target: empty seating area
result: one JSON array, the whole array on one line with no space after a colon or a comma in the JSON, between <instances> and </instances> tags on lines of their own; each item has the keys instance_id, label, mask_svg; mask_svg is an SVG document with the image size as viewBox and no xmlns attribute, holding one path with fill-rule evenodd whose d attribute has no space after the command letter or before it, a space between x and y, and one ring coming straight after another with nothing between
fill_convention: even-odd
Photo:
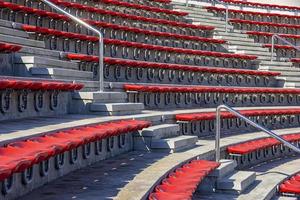
<instances>
[{"instance_id":1,"label":"empty seating area","mask_svg":"<svg viewBox=\"0 0 300 200\"><path fill-rule=\"evenodd\" d=\"M242 1L221 0L229 5L229 26L224 25L225 7L211 1L202 0L196 5L187 5L175 0L101 0L97 1L77 0L51 0L49 1L79 19L74 20L43 1L0 0L0 122L5 122L0 127L0 199L11 200L35 192L44 184L43 195L51 194L50 182L73 171L101 162L109 171L93 166L82 173L91 173L97 168L97 174L91 179L78 184L79 178L71 178L69 184L61 186L82 193L69 198L87 199L91 196L100 198L166 200L198 199L198 195L205 197L222 192L238 196L243 194L255 180L255 171L239 171L239 169L249 170L257 164L294 155L295 153L275 139L258 133L256 129L229 112L221 112L221 132L225 142L221 143L221 159L216 159L214 140L216 129L216 109L220 104L234 107L242 114L261 126L279 132L282 137L300 148L300 94L297 63L300 63L299 53L288 44L275 39L276 61L270 62L271 37L277 34L295 45L300 45L300 17L294 14L300 8ZM293 190L297 175L282 183L277 193L298 195ZM110 187L110 191L102 193L97 187ZM96 29L87 28L80 20L92 26ZM103 176L111 177L111 181L103 181ZM294 77L290 80L285 77L287 73ZM117 197L127 191L127 197ZM103 34L96 35L97 29ZM98 43L103 40L103 47ZM238 9L249 7L253 9Z\"/></svg>"},{"instance_id":2,"label":"empty seating area","mask_svg":"<svg viewBox=\"0 0 300 200\"><path fill-rule=\"evenodd\" d=\"M149 195L149 200L164 200L169 199L178 200L187 199L191 199L197 187L205 177L217 168L220 164L215 162L203 160L192 160L192 161L178 168L173 172L168 175L168 177L163 180L160 184L156 186L153 192Z\"/></svg>"},{"instance_id":3,"label":"empty seating area","mask_svg":"<svg viewBox=\"0 0 300 200\"><path fill-rule=\"evenodd\" d=\"M295 15L293 11L297 12L300 7L278 6L272 7L272 5L268 5L252 3L242 2L224 1L230 4L236 4L253 6L259 9L259 8L278 9L271 13L265 11L245 10L241 10L237 8L228 10L229 16L229 22L237 29L245 31L248 34L255 39L255 42L264 43L263 47L267 48L271 48L271 39L274 34L276 34L281 37L282 37L297 47L299 44L298 35L299 37L299 16ZM277 58L295 58L299 56L296 49L288 44L276 38L275 39L275 49L277 54ZM212 12L217 16L224 17L227 9L213 6L206 6L205 8ZM293 12L287 14L283 12L289 9ZM290 62L295 62L291 59L289 59Z\"/></svg>"},{"instance_id":4,"label":"empty seating area","mask_svg":"<svg viewBox=\"0 0 300 200\"><path fill-rule=\"evenodd\" d=\"M252 166L256 164L260 163L280 157L291 154L291 150L286 147L279 141L273 138L264 138L262 139L258 139L234 145L227 147L227 158L233 159L237 161L239 168L243 168ZM298 147L300 146L300 133L296 134L291 134L283 135L282 138Z\"/></svg>"},{"instance_id":5,"label":"empty seating area","mask_svg":"<svg viewBox=\"0 0 300 200\"><path fill-rule=\"evenodd\" d=\"M266 109L240 110L239 112L243 115L247 117L266 128L279 129L293 127L298 127L300 122L299 113L300 113L299 109L290 109ZM216 116L215 112L201 112L203 113L198 113L180 114L176 115L176 120L181 124L182 128L181 127L182 134L189 134L198 135L199 137L215 135L214 134L216 128L215 123ZM227 112L221 112L221 128L224 133L228 133L232 134L236 133L240 134L257 130L244 121Z\"/></svg>"},{"instance_id":6,"label":"empty seating area","mask_svg":"<svg viewBox=\"0 0 300 200\"><path fill-rule=\"evenodd\" d=\"M15 177L22 175L22 185L31 185L38 184L38 180L32 180L37 177L33 174L37 174L36 170L40 169L40 176L45 177L56 174L52 170L59 170L63 173L68 173L73 168L68 165L79 166L82 160L90 160L94 162L102 157L105 152L112 152L129 149L130 147L130 138L129 133L133 133L144 128L149 127L151 123L147 121L135 120L124 120L122 121L111 122L78 127L49 134L43 136L33 137L23 141L14 142L6 144L6 146L0 148L0 155L1 159L0 164L0 181L5 182L2 193L6 194L11 193L17 193L17 184L15 183L18 179ZM48 177L49 179L53 179L53 177Z\"/></svg>"},{"instance_id":7,"label":"empty seating area","mask_svg":"<svg viewBox=\"0 0 300 200\"><path fill-rule=\"evenodd\" d=\"M177 108L200 107L215 107L219 105L224 104L231 106L253 106L258 105L263 106L286 105L287 102L290 105L297 105L300 99L298 95L300 91L296 89L262 88L230 87L198 86L190 86L186 87L169 85L150 85L124 84L124 90L128 92L130 101L135 102L143 102L147 108Z\"/></svg>"}]
</instances>

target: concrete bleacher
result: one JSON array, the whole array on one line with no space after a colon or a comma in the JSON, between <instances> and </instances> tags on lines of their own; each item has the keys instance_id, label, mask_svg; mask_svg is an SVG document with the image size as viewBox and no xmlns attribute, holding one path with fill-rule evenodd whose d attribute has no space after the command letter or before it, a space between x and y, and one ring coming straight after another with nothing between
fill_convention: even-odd
<instances>
[{"instance_id":1,"label":"concrete bleacher","mask_svg":"<svg viewBox=\"0 0 300 200\"><path fill-rule=\"evenodd\" d=\"M255 122L276 132L299 147L300 99L297 58L298 54L290 47L278 42L276 48L275 61L271 62L270 41L272 34L281 33L297 46L298 18L293 14L272 14L260 11L254 11L256 7L288 11L295 8L255 4L253 10L240 12L232 7L229 11L228 33L224 21L224 8L220 5L213 5L204 0L185 5L185 1L151 0L102 0L98 1L76 0L52 0L51 2L99 29L104 34L104 77L99 77L99 37L41 1L0 0L0 122L0 178L1 188L0 199L15 199L20 197L25 199L68 198L97 199L114 197L118 199L144 199L237 198L253 198L258 191L263 191L268 198L279 197L282 193L274 188L295 172L299 157L291 150L228 113L222 113L221 162L214 162L215 107L224 104L234 107ZM292 169L288 169L286 177L280 175L267 187L269 177L256 178L256 165L276 159L284 161L286 156L294 156ZM76 191L67 184L60 190L56 190L64 179L78 187L94 181L97 186ZM99 79L104 79L104 91L99 91ZM93 165L104 166L99 173ZM114 162L121 166L119 172ZM130 159L135 154L139 159ZM185 191L180 187L185 182ZM78 172L78 178L71 177ZM242 2L234 2L240 7ZM284 173L284 167L278 167ZM292 193L296 199L297 193Z\"/></svg>"}]
</instances>

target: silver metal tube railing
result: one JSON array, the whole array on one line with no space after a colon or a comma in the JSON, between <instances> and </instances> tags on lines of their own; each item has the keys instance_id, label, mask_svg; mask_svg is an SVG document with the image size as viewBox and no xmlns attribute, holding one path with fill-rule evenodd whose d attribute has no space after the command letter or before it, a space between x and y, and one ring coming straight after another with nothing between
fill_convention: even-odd
<instances>
[{"instance_id":1,"label":"silver metal tube railing","mask_svg":"<svg viewBox=\"0 0 300 200\"><path fill-rule=\"evenodd\" d=\"M62 13L67 16L74 21L80 24L91 31L97 34L99 38L99 74L98 72L99 78L99 92L103 92L104 90L104 83L103 68L104 50L103 36L102 32L98 30L92 26L85 22L79 18L67 12L58 6L51 2L47 0L40 0L52 8Z\"/></svg>"},{"instance_id":2,"label":"silver metal tube railing","mask_svg":"<svg viewBox=\"0 0 300 200\"><path fill-rule=\"evenodd\" d=\"M295 49L299 51L300 51L300 47L293 45L292 43L281 37L277 34L274 34L271 39L272 40L271 53L271 62L275 61L274 60L274 51L275 47L274 49L275 43L275 38L276 38L281 41L291 46Z\"/></svg>"},{"instance_id":3,"label":"silver metal tube railing","mask_svg":"<svg viewBox=\"0 0 300 200\"><path fill-rule=\"evenodd\" d=\"M226 34L228 31L228 27L229 13L229 5L227 3L217 0L213 0L209 2L213 3L211 4L215 6L216 3L223 5L226 9L225 18L225 30ZM186 0L186 5L187 7L190 0ZM196 1L198 0L194 0Z\"/></svg>"},{"instance_id":4,"label":"silver metal tube railing","mask_svg":"<svg viewBox=\"0 0 300 200\"><path fill-rule=\"evenodd\" d=\"M224 105L221 105L217 107L216 112L216 129L215 148L215 154L217 163L219 160L220 162L220 147L221 127L221 110L226 110L233 114L239 118L243 119L245 121L249 124L257 128L266 133L272 137L283 143L286 146L291 149L300 154L300 148L287 141L273 132L263 127L244 116L234 109L228 106Z\"/></svg>"}]
</instances>

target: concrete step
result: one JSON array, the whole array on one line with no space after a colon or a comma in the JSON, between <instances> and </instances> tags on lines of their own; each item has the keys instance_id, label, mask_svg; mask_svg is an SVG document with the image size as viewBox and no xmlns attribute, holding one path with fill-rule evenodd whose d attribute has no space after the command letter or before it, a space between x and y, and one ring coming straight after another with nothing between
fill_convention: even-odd
<instances>
[{"instance_id":1,"label":"concrete step","mask_svg":"<svg viewBox=\"0 0 300 200\"><path fill-rule=\"evenodd\" d=\"M54 59L59 59L61 51L52 50L43 48L39 48L33 47L23 46L23 47L20 51L16 53L18 57L23 56L37 56L46 57Z\"/></svg>"},{"instance_id":2,"label":"concrete step","mask_svg":"<svg viewBox=\"0 0 300 200\"><path fill-rule=\"evenodd\" d=\"M287 67L291 68L293 65L294 64L290 62L274 61L270 62L272 61L263 61L258 65L263 66L270 66Z\"/></svg>"},{"instance_id":3,"label":"concrete step","mask_svg":"<svg viewBox=\"0 0 300 200\"><path fill-rule=\"evenodd\" d=\"M45 43L43 41L39 41L35 40L27 39L17 36L16 38L16 36L12 36L4 34L0 34L0 40L1 42L5 42L21 45L37 47L41 48L45 48Z\"/></svg>"},{"instance_id":4,"label":"concrete step","mask_svg":"<svg viewBox=\"0 0 300 200\"><path fill-rule=\"evenodd\" d=\"M140 103L92 103L90 106L90 111L95 113L96 114L100 113L99 114L107 116L113 116L128 115L139 114L144 108L144 104Z\"/></svg>"},{"instance_id":5,"label":"concrete step","mask_svg":"<svg viewBox=\"0 0 300 200\"><path fill-rule=\"evenodd\" d=\"M23 56L17 57L16 55L15 61L14 59L15 64L25 65L27 68L36 67L56 67L61 68L78 70L79 69L79 65L77 63L68 61L64 61L56 59L49 58L36 56Z\"/></svg>"},{"instance_id":6,"label":"concrete step","mask_svg":"<svg viewBox=\"0 0 300 200\"><path fill-rule=\"evenodd\" d=\"M53 68L40 68L32 67L34 68L30 68L30 71L33 76L35 76L43 78L59 79L76 80L93 80L93 72L83 71L67 69Z\"/></svg>"},{"instance_id":7,"label":"concrete step","mask_svg":"<svg viewBox=\"0 0 300 200\"><path fill-rule=\"evenodd\" d=\"M262 44L256 43L245 41L236 41L230 40L232 41L228 41L229 46L230 45L237 46L243 46L258 47L262 47Z\"/></svg>"},{"instance_id":8,"label":"concrete step","mask_svg":"<svg viewBox=\"0 0 300 200\"><path fill-rule=\"evenodd\" d=\"M263 48L259 47L245 46L244 46L228 45L228 50L237 51L253 51L265 53L266 52L271 54L268 49Z\"/></svg>"},{"instance_id":9,"label":"concrete step","mask_svg":"<svg viewBox=\"0 0 300 200\"><path fill-rule=\"evenodd\" d=\"M267 57L270 61L271 57L271 53L269 52L264 52L252 50L232 50L232 49L230 50L238 54L242 54L253 55L261 57Z\"/></svg>"},{"instance_id":10,"label":"concrete step","mask_svg":"<svg viewBox=\"0 0 300 200\"><path fill-rule=\"evenodd\" d=\"M231 160L223 159L219 161L221 165L211 173L210 172L209 177L216 177L217 179L221 179L228 175L229 174L230 174L234 171L237 166L237 162L235 160Z\"/></svg>"},{"instance_id":11,"label":"concrete step","mask_svg":"<svg viewBox=\"0 0 300 200\"><path fill-rule=\"evenodd\" d=\"M212 24L211 22L200 21L202 22L197 21L193 21L192 24L197 25L212 26L214 26L216 31L221 30L225 30L225 23L219 23L221 24L217 23ZM233 29L233 26L229 25L226 27L229 29Z\"/></svg>"},{"instance_id":12,"label":"concrete step","mask_svg":"<svg viewBox=\"0 0 300 200\"><path fill-rule=\"evenodd\" d=\"M72 94L72 98L78 100L89 100L94 103L108 103L106 102L115 103L122 103L126 102L127 98L127 93L123 92L109 92L103 91L105 92L75 92Z\"/></svg>"},{"instance_id":13,"label":"concrete step","mask_svg":"<svg viewBox=\"0 0 300 200\"><path fill-rule=\"evenodd\" d=\"M187 149L191 148L195 146L197 141L198 141L198 137L196 136L187 136L183 135L177 137L161 139L153 139L151 143L151 149L155 150L159 150L166 151L173 153Z\"/></svg>"},{"instance_id":14,"label":"concrete step","mask_svg":"<svg viewBox=\"0 0 300 200\"><path fill-rule=\"evenodd\" d=\"M256 174L255 172L245 171L236 171L231 174L228 175L217 181L217 183L216 187L218 191L218 192L233 193L241 193L245 190L252 184L253 184L256 178Z\"/></svg>"},{"instance_id":15,"label":"concrete step","mask_svg":"<svg viewBox=\"0 0 300 200\"><path fill-rule=\"evenodd\" d=\"M187 17L188 18L193 18L197 19L210 20L222 21L222 18L209 15L203 15L203 11L202 13L189 13ZM210 12L209 14L211 14Z\"/></svg>"},{"instance_id":16,"label":"concrete step","mask_svg":"<svg viewBox=\"0 0 300 200\"><path fill-rule=\"evenodd\" d=\"M178 133L180 129L180 126L177 124L160 124L162 125L157 125L146 128L141 131L140 130L139 136L146 137L150 137L153 139L161 139L168 138L176 136L178 136Z\"/></svg>"},{"instance_id":17,"label":"concrete step","mask_svg":"<svg viewBox=\"0 0 300 200\"><path fill-rule=\"evenodd\" d=\"M293 76L299 76L300 74L300 68L291 67L287 67L273 66L262 66L264 67L260 67L259 69L264 70L273 71L277 71L282 73L282 75Z\"/></svg>"},{"instance_id":18,"label":"concrete step","mask_svg":"<svg viewBox=\"0 0 300 200\"><path fill-rule=\"evenodd\" d=\"M281 196L274 196L276 197L272 198L272 200L299 200L299 198L295 197Z\"/></svg>"},{"instance_id":19,"label":"concrete step","mask_svg":"<svg viewBox=\"0 0 300 200\"><path fill-rule=\"evenodd\" d=\"M24 31L18 30L11 28L1 26L1 22L0 25L0 34L12 36L24 38L29 38L29 35Z\"/></svg>"},{"instance_id":20,"label":"concrete step","mask_svg":"<svg viewBox=\"0 0 300 200\"><path fill-rule=\"evenodd\" d=\"M211 24L211 26L215 26L220 25L224 26L225 22L226 21L221 21L223 20L216 18L218 19L210 19L204 18L194 17L188 16L188 19L191 19L194 23L198 22L197 23Z\"/></svg>"},{"instance_id":21,"label":"concrete step","mask_svg":"<svg viewBox=\"0 0 300 200\"><path fill-rule=\"evenodd\" d=\"M187 5L182 5L174 4L173 7L174 10L178 10L187 11L190 13L208 13L213 15L213 13L208 12L207 9L206 9L201 6L191 5L185 6Z\"/></svg>"},{"instance_id":22,"label":"concrete step","mask_svg":"<svg viewBox=\"0 0 300 200\"><path fill-rule=\"evenodd\" d=\"M219 36L230 37L244 38L248 38L249 39L247 34L244 34L237 30L234 31L236 32L218 32L213 35Z\"/></svg>"},{"instance_id":23,"label":"concrete step","mask_svg":"<svg viewBox=\"0 0 300 200\"><path fill-rule=\"evenodd\" d=\"M229 41L239 41L246 42L250 42L254 43L254 40L250 38L243 37L229 36L217 36L216 34L213 38L217 39L221 39Z\"/></svg>"}]
</instances>

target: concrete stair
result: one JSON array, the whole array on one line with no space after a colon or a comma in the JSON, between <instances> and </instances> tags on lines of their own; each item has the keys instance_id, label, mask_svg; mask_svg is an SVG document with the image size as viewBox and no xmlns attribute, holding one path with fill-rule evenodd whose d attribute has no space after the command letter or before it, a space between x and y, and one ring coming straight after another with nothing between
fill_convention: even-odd
<instances>
[{"instance_id":1,"label":"concrete stair","mask_svg":"<svg viewBox=\"0 0 300 200\"><path fill-rule=\"evenodd\" d=\"M227 176L217 181L217 184L216 189L217 187L218 192L235 193L241 193L247 189L250 185L254 183L256 176L255 172L245 171L234 171Z\"/></svg>"},{"instance_id":2,"label":"concrete stair","mask_svg":"<svg viewBox=\"0 0 300 200\"><path fill-rule=\"evenodd\" d=\"M134 149L138 150L157 151L161 151L173 153L191 148L195 146L198 140L198 136L191 136L179 135L179 129L180 129L178 124L160 124L162 125L157 125L149 127L134 135Z\"/></svg>"},{"instance_id":3,"label":"concrete stair","mask_svg":"<svg viewBox=\"0 0 300 200\"><path fill-rule=\"evenodd\" d=\"M144 108L144 104L140 103L127 103L127 94L123 92L77 92L72 94L72 106L70 110L75 113L80 114L95 114L103 116L114 116L134 114L139 114Z\"/></svg>"},{"instance_id":4,"label":"concrete stair","mask_svg":"<svg viewBox=\"0 0 300 200\"><path fill-rule=\"evenodd\" d=\"M221 165L210 174L209 175L199 186L198 191L197 193L201 194L205 194L210 193L210 194L219 193L238 194L242 193L251 186L254 182L256 177L255 172L245 171L238 171L234 169L238 166L237 165L236 161L232 160L227 160L223 159L225 160L220 160Z\"/></svg>"}]
</instances>

